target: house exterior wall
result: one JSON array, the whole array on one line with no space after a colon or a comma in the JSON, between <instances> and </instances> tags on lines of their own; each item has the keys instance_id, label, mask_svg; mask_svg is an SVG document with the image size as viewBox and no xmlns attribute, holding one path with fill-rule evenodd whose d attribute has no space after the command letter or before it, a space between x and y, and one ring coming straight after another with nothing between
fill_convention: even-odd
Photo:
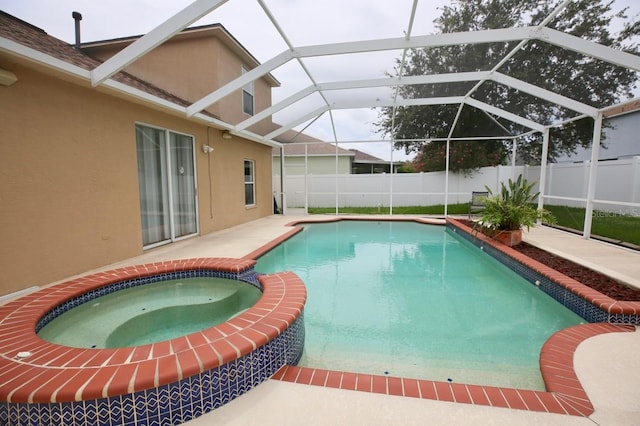
<instances>
[{"instance_id":1,"label":"house exterior wall","mask_svg":"<svg viewBox=\"0 0 640 426\"><path fill-rule=\"evenodd\" d=\"M229 82L241 76L243 64L249 71L251 66L242 62L240 57L217 38L214 33L221 34L221 31L213 30L189 37L179 36L164 43L126 67L124 71L166 90L175 95L191 102L195 102ZM236 124L250 117L242 111L242 90L237 90L206 109L207 111L229 124ZM255 113L271 106L271 85L263 78L254 82ZM115 44L92 47L86 49L92 56L105 61L126 46L122 44ZM272 129L270 118L249 128L253 133L266 134Z\"/></svg>"},{"instance_id":2,"label":"house exterior wall","mask_svg":"<svg viewBox=\"0 0 640 426\"><path fill-rule=\"evenodd\" d=\"M336 162L334 156L309 156L307 159L307 174L336 174ZM305 157L300 157L289 156L285 158L285 175L305 175ZM338 156L337 174L347 174L351 173L351 157L347 156ZM273 166L274 174L280 174L280 157L274 155L273 160Z\"/></svg>"},{"instance_id":3,"label":"house exterior wall","mask_svg":"<svg viewBox=\"0 0 640 426\"><path fill-rule=\"evenodd\" d=\"M608 121L611 127L605 127L604 130L605 137L599 150L599 159L604 159L609 160L623 158L628 158L640 155L640 111L636 111L621 115L609 118ZM555 163L590 161L591 155L591 148L577 147L575 153L571 155L565 155L558 158Z\"/></svg>"},{"instance_id":4,"label":"house exterior wall","mask_svg":"<svg viewBox=\"0 0 640 426\"><path fill-rule=\"evenodd\" d=\"M143 253L138 182L135 125L141 123L193 135L195 140L200 233L205 234L272 214L271 173L271 147L234 137L233 141L222 140L219 130L126 100L89 87L88 83L63 80L0 58L0 66L16 74L18 81L10 87L0 87L0 126L2 133L0 140L0 232L4 242L0 247L0 265L3 275L0 281L0 295L51 282ZM244 204L243 159L254 159L256 166L256 206L248 209ZM213 146L215 151L207 156L200 148L204 142Z\"/></svg>"}]
</instances>

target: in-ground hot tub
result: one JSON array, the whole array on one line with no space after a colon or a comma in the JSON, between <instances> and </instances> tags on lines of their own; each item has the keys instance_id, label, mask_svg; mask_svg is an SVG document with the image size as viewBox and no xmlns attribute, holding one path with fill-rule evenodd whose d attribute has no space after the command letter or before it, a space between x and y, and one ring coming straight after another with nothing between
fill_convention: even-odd
<instances>
[{"instance_id":1,"label":"in-ground hot tub","mask_svg":"<svg viewBox=\"0 0 640 426\"><path fill-rule=\"evenodd\" d=\"M261 288L257 282L208 276L202 276L170 280L165 280L121 289L76 306L53 319L44 326L40 322L36 328L39 337L49 342L67 346L82 348L113 348L143 345L171 339L196 332L223 323L254 305L262 295Z\"/></svg>"},{"instance_id":2,"label":"in-ground hot tub","mask_svg":"<svg viewBox=\"0 0 640 426\"><path fill-rule=\"evenodd\" d=\"M260 276L254 271L254 260L210 258L173 261L124 268L83 277L40 290L0 307L0 424L37 425L52 423L69 424L147 424L170 422L174 424L187 421L222 405L272 376L283 365L296 363L301 356L304 342L303 306L307 296L304 285L295 274L286 272ZM119 290L167 280L184 279L193 277L214 277L243 281L261 288L263 293L256 304L222 324L169 340L137 346L107 349L75 348L47 342L38 337L36 332L54 318L74 307Z\"/></svg>"}]
</instances>

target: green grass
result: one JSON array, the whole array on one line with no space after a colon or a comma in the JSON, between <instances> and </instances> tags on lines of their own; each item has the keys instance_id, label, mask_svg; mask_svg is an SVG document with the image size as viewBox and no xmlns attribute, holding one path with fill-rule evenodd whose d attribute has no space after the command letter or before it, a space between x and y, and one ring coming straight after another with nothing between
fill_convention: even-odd
<instances>
[{"instance_id":1,"label":"green grass","mask_svg":"<svg viewBox=\"0 0 640 426\"><path fill-rule=\"evenodd\" d=\"M617 241L621 241L640 246L640 216L637 209L623 209L619 210L601 211L594 211L592 221L592 235L604 237ZM573 229L581 233L583 229L585 208L581 208L561 206L544 206L556 217L558 226ZM439 215L444 214L444 205L434 205L432 206L421 206L393 207L393 214ZM339 214L361 214L366 215L389 214L389 208L384 206L379 209L375 207L346 207L338 209ZM448 205L448 213L453 215L468 214L468 203ZM335 214L335 208L308 208L309 214Z\"/></svg>"},{"instance_id":2,"label":"green grass","mask_svg":"<svg viewBox=\"0 0 640 426\"><path fill-rule=\"evenodd\" d=\"M633 215L633 209L623 209L606 211L600 210L593 212L592 219L592 235L609 238L618 241L622 241L634 244L640 246L640 215L637 214ZM582 232L584 225L584 208L561 206L547 206L544 208L548 210L557 218L557 225L562 227L569 228Z\"/></svg>"}]
</instances>

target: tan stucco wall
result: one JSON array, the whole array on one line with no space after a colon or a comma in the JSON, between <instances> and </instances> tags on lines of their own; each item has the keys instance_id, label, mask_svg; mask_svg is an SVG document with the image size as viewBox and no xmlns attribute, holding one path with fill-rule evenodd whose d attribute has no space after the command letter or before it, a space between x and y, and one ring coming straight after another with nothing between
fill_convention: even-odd
<instances>
[{"instance_id":1,"label":"tan stucco wall","mask_svg":"<svg viewBox=\"0 0 640 426\"><path fill-rule=\"evenodd\" d=\"M76 84L38 73L0 58L0 66L17 74L18 82L8 87L0 86L0 234L4 238L0 248L0 296L31 286L45 284L142 253L135 134L135 124L139 122L195 136L201 233L208 233L271 214L271 147L239 139L221 140L219 131L194 122L121 99L88 87L87 83ZM257 207L249 209L244 207L243 158L256 159ZM208 156L199 148L208 142L216 150ZM211 177L209 181L208 162L211 161Z\"/></svg>"},{"instance_id":2,"label":"tan stucco wall","mask_svg":"<svg viewBox=\"0 0 640 426\"><path fill-rule=\"evenodd\" d=\"M126 67L126 71L173 94L191 102L195 102L229 82L241 76L243 64L250 71L251 66L242 63L239 57L213 35L197 37L172 39L157 47ZM250 117L242 111L242 90L237 90L206 109L206 110L227 123L236 124ZM259 79L254 82L255 113L271 106L271 87L265 79ZM96 57L105 61L119 51L122 46L118 44L117 48L103 46L86 50ZM250 127L251 131L264 135L271 130L270 118Z\"/></svg>"}]
</instances>

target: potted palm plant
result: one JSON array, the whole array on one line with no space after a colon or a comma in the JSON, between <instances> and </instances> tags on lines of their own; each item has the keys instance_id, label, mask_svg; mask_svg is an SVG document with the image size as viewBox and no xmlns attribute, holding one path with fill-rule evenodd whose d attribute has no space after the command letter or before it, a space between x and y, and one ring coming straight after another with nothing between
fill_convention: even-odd
<instances>
[{"instance_id":1,"label":"potted palm plant","mask_svg":"<svg viewBox=\"0 0 640 426\"><path fill-rule=\"evenodd\" d=\"M518 245L522 240L522 228L529 228L536 225L540 220L551 224L555 223L555 219L551 213L544 209L537 209L534 203L539 194L531 192L536 182L530 183L520 175L515 181L509 179L506 186L502 181L500 193L495 194L485 185L489 195L485 200L485 208L478 223L482 227L484 232L493 238L509 246Z\"/></svg>"}]
</instances>

